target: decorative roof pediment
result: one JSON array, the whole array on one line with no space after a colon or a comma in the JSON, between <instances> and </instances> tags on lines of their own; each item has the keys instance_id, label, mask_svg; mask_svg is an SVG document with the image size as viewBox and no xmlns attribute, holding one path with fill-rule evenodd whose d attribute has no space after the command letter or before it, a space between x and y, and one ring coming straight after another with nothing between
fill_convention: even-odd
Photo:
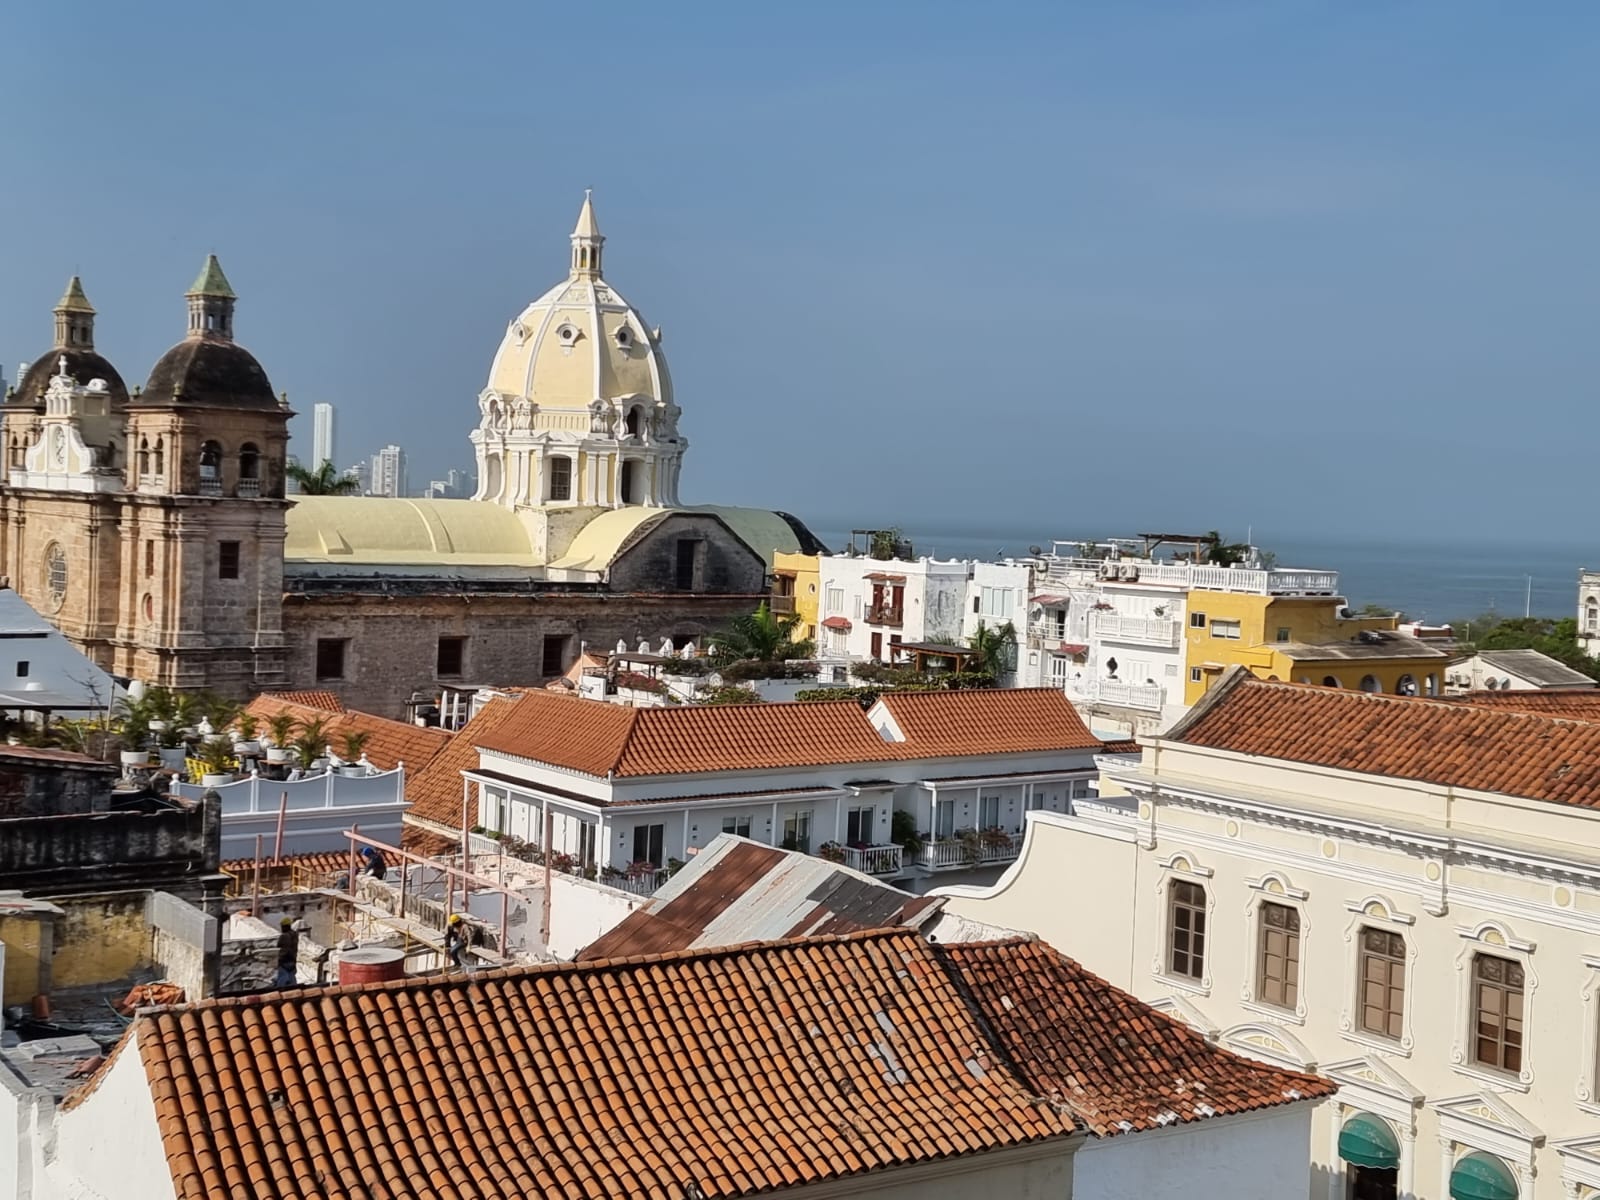
<instances>
[{"instance_id":1,"label":"decorative roof pediment","mask_svg":"<svg viewBox=\"0 0 1600 1200\"><path fill-rule=\"evenodd\" d=\"M1439 1100L1432 1105L1438 1115L1442 1135L1464 1145L1498 1154L1530 1166L1535 1149L1546 1141L1544 1132L1529 1122L1501 1094L1480 1092Z\"/></svg>"},{"instance_id":2,"label":"decorative roof pediment","mask_svg":"<svg viewBox=\"0 0 1600 1200\"><path fill-rule=\"evenodd\" d=\"M1380 1094L1409 1107L1421 1104L1425 1094L1382 1058L1364 1056L1323 1066L1321 1073L1333 1079L1343 1087L1352 1087Z\"/></svg>"},{"instance_id":3,"label":"decorative roof pediment","mask_svg":"<svg viewBox=\"0 0 1600 1200\"><path fill-rule=\"evenodd\" d=\"M1600 1134L1562 1140L1553 1144L1562 1159L1563 1181L1600 1188Z\"/></svg>"},{"instance_id":4,"label":"decorative roof pediment","mask_svg":"<svg viewBox=\"0 0 1600 1200\"><path fill-rule=\"evenodd\" d=\"M1263 1059L1274 1065L1307 1071L1316 1069L1316 1057L1301 1041L1284 1029L1270 1023L1243 1023L1222 1033L1219 1040L1224 1047L1247 1056Z\"/></svg>"}]
</instances>

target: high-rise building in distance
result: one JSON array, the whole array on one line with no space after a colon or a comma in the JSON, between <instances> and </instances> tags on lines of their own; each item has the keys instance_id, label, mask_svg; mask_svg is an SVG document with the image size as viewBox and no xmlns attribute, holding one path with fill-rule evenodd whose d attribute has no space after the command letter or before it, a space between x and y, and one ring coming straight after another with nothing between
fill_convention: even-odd
<instances>
[{"instance_id":1,"label":"high-rise building in distance","mask_svg":"<svg viewBox=\"0 0 1600 1200\"><path fill-rule=\"evenodd\" d=\"M369 492L376 496L400 497L406 495L406 455L402 448L391 443L372 456Z\"/></svg>"},{"instance_id":2,"label":"high-rise building in distance","mask_svg":"<svg viewBox=\"0 0 1600 1200\"><path fill-rule=\"evenodd\" d=\"M318 403L313 406L313 453L310 469L314 471L320 468L323 462L334 462L335 448L334 431L335 415L334 406L330 403Z\"/></svg>"}]
</instances>

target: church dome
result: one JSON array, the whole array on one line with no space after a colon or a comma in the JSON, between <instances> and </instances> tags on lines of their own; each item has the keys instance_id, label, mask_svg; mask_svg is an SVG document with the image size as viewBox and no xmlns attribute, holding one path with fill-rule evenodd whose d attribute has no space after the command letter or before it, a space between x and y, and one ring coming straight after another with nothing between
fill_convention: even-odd
<instances>
[{"instance_id":1,"label":"church dome","mask_svg":"<svg viewBox=\"0 0 1600 1200\"><path fill-rule=\"evenodd\" d=\"M113 407L127 404L128 392L123 380L112 364L94 350L94 326L96 311L86 296L80 278L75 275L70 280L62 297L55 308L55 340L51 349L33 361L7 399L9 404L18 407L42 408L51 379L59 372L62 357L66 358L66 372L79 386L86 386L96 379L104 380Z\"/></svg>"},{"instance_id":2,"label":"church dome","mask_svg":"<svg viewBox=\"0 0 1600 1200\"><path fill-rule=\"evenodd\" d=\"M542 409L589 410L595 402L637 398L672 406L672 388L658 333L600 273L604 238L599 232L590 200L587 196L572 236L572 262L569 277L529 304L509 325L490 369L487 390L504 402L528 401Z\"/></svg>"},{"instance_id":3,"label":"church dome","mask_svg":"<svg viewBox=\"0 0 1600 1200\"><path fill-rule=\"evenodd\" d=\"M128 391L121 376L109 361L95 351L56 346L32 362L8 400L11 405L41 408L51 380L58 372L61 357L66 357L66 372L77 384L86 386L94 379L104 380L113 405L125 405L128 401Z\"/></svg>"},{"instance_id":4,"label":"church dome","mask_svg":"<svg viewBox=\"0 0 1600 1200\"><path fill-rule=\"evenodd\" d=\"M233 340L233 320L236 297L215 255L211 255L186 294L189 312L187 337L158 360L137 403L146 407L163 405L266 410L280 407L264 370L252 354Z\"/></svg>"},{"instance_id":5,"label":"church dome","mask_svg":"<svg viewBox=\"0 0 1600 1200\"><path fill-rule=\"evenodd\" d=\"M279 408L266 373L252 354L237 343L187 338L171 349L155 364L138 402L142 405L175 405L262 410Z\"/></svg>"}]
</instances>

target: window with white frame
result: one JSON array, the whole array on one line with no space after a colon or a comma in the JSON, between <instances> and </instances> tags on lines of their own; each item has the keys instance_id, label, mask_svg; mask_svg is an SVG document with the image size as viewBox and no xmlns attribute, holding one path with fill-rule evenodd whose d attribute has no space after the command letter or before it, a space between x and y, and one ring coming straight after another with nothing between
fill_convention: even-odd
<instances>
[{"instance_id":1,"label":"window with white frame","mask_svg":"<svg viewBox=\"0 0 1600 1200\"><path fill-rule=\"evenodd\" d=\"M1407 965L1407 947L1405 937L1399 933L1368 926L1360 928L1358 999L1359 1026L1363 1032L1398 1041L1403 1037Z\"/></svg>"},{"instance_id":2,"label":"window with white frame","mask_svg":"<svg viewBox=\"0 0 1600 1200\"><path fill-rule=\"evenodd\" d=\"M860 806L848 810L846 814L846 845L873 845L875 808L871 806Z\"/></svg>"},{"instance_id":3,"label":"window with white frame","mask_svg":"<svg viewBox=\"0 0 1600 1200\"><path fill-rule=\"evenodd\" d=\"M810 853L812 812L807 811L790 814L784 818L782 848Z\"/></svg>"},{"instance_id":4,"label":"window with white frame","mask_svg":"<svg viewBox=\"0 0 1600 1200\"><path fill-rule=\"evenodd\" d=\"M1203 681L1203 670L1199 667L1191 667L1189 671L1189 682L1194 683L1199 683Z\"/></svg>"},{"instance_id":5,"label":"window with white frame","mask_svg":"<svg viewBox=\"0 0 1600 1200\"><path fill-rule=\"evenodd\" d=\"M723 817L721 823L721 832L735 835L740 837L749 838L751 827L751 817L746 815Z\"/></svg>"},{"instance_id":6,"label":"window with white frame","mask_svg":"<svg viewBox=\"0 0 1600 1200\"><path fill-rule=\"evenodd\" d=\"M1514 960L1478 952L1474 956L1472 984L1473 1061L1480 1065L1514 1074L1522 1069L1525 976L1522 966Z\"/></svg>"},{"instance_id":7,"label":"window with white frame","mask_svg":"<svg viewBox=\"0 0 1600 1200\"><path fill-rule=\"evenodd\" d=\"M1532 1004L1538 981L1533 961L1534 943L1519 939L1499 920L1457 929L1463 943L1454 963L1457 973L1457 1015L1451 1058L1455 1071L1527 1091L1534 1080L1533 1060L1528 1053L1528 1040L1534 1030Z\"/></svg>"},{"instance_id":8,"label":"window with white frame","mask_svg":"<svg viewBox=\"0 0 1600 1200\"><path fill-rule=\"evenodd\" d=\"M1257 996L1260 1002L1293 1011L1298 1003L1300 966L1300 912L1295 906L1265 901L1259 906Z\"/></svg>"},{"instance_id":9,"label":"window with white frame","mask_svg":"<svg viewBox=\"0 0 1600 1200\"><path fill-rule=\"evenodd\" d=\"M1069 797L1075 800L1088 798L1091 794L1090 781L1085 779L1071 780L1069 785Z\"/></svg>"},{"instance_id":10,"label":"window with white frame","mask_svg":"<svg viewBox=\"0 0 1600 1200\"><path fill-rule=\"evenodd\" d=\"M956 804L953 798L938 798L934 805L934 835L936 840L948 840L954 837Z\"/></svg>"},{"instance_id":11,"label":"window with white frame","mask_svg":"<svg viewBox=\"0 0 1600 1200\"><path fill-rule=\"evenodd\" d=\"M1192 628L1205 628L1207 623L1207 618L1205 613L1201 612L1191 612L1190 616L1189 623Z\"/></svg>"},{"instance_id":12,"label":"window with white frame","mask_svg":"<svg viewBox=\"0 0 1600 1200\"><path fill-rule=\"evenodd\" d=\"M1170 975L1197 981L1204 979L1208 916L1206 889L1200 883L1175 878L1169 886L1168 907L1169 911L1168 966Z\"/></svg>"},{"instance_id":13,"label":"window with white frame","mask_svg":"<svg viewBox=\"0 0 1600 1200\"><path fill-rule=\"evenodd\" d=\"M983 586L981 592L979 614L1004 619L1010 619L1014 613L1015 589Z\"/></svg>"},{"instance_id":14,"label":"window with white frame","mask_svg":"<svg viewBox=\"0 0 1600 1200\"><path fill-rule=\"evenodd\" d=\"M843 588L830 586L826 589L825 614L838 614L843 612L845 607L845 592Z\"/></svg>"},{"instance_id":15,"label":"window with white frame","mask_svg":"<svg viewBox=\"0 0 1600 1200\"><path fill-rule=\"evenodd\" d=\"M1211 636L1216 639L1239 640L1241 635L1241 622L1236 619L1213 619L1210 624Z\"/></svg>"},{"instance_id":16,"label":"window with white frame","mask_svg":"<svg viewBox=\"0 0 1600 1200\"><path fill-rule=\"evenodd\" d=\"M827 631L828 649L831 654L841 655L847 653L847 630L829 628Z\"/></svg>"},{"instance_id":17,"label":"window with white frame","mask_svg":"<svg viewBox=\"0 0 1600 1200\"><path fill-rule=\"evenodd\" d=\"M1049 662L1049 676L1051 686L1064 689L1069 679L1072 666L1071 660L1065 656L1051 655Z\"/></svg>"}]
</instances>

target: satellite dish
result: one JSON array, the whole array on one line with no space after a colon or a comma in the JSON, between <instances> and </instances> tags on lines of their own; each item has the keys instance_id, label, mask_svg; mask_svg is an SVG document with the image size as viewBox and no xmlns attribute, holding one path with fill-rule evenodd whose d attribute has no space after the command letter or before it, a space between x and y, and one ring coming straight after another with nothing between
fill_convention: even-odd
<instances>
[{"instance_id":1,"label":"satellite dish","mask_svg":"<svg viewBox=\"0 0 1600 1200\"><path fill-rule=\"evenodd\" d=\"M1029 555L1040 556L1043 552L1042 547L1035 544L1028 547Z\"/></svg>"}]
</instances>

